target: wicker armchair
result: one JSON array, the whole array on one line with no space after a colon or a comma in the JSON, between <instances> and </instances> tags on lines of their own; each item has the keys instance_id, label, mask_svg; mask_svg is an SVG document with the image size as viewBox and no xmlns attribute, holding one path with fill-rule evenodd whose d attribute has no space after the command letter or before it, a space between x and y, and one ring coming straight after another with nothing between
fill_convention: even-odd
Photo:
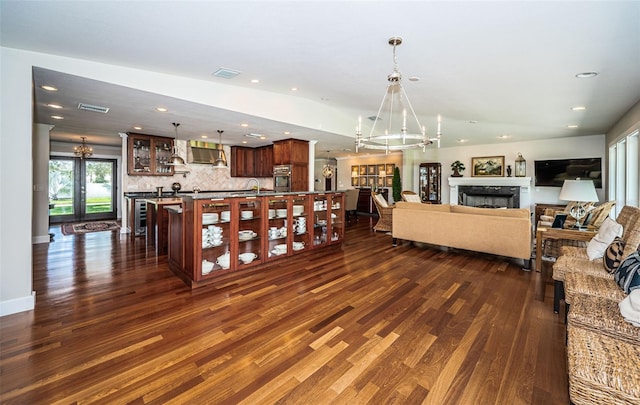
<instances>
[{"instance_id":1,"label":"wicker armchair","mask_svg":"<svg viewBox=\"0 0 640 405\"><path fill-rule=\"evenodd\" d=\"M416 193L410 190L405 190L401 192L401 194L402 200L406 202L415 202L422 203L420 196Z\"/></svg>"},{"instance_id":2,"label":"wicker armchair","mask_svg":"<svg viewBox=\"0 0 640 405\"><path fill-rule=\"evenodd\" d=\"M382 195L376 192L372 192L372 198L378 212L379 219L375 226L373 227L374 231L391 232L392 230L392 211L394 207L388 205L386 201Z\"/></svg>"}]
</instances>

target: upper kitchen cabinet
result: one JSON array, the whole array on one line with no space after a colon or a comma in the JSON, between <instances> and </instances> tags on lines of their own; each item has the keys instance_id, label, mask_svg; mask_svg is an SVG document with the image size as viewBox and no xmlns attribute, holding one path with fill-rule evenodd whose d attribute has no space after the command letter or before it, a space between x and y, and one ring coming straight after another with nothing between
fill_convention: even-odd
<instances>
[{"instance_id":1,"label":"upper kitchen cabinet","mask_svg":"<svg viewBox=\"0 0 640 405\"><path fill-rule=\"evenodd\" d=\"M236 146L231 146L231 161L230 165L231 177L271 177L273 174L273 145L266 146L255 148Z\"/></svg>"},{"instance_id":2,"label":"upper kitchen cabinet","mask_svg":"<svg viewBox=\"0 0 640 405\"><path fill-rule=\"evenodd\" d=\"M128 133L128 174L133 175L156 176L172 176L174 173L174 167L166 164L170 157L173 149L174 139L165 137L161 137L141 134Z\"/></svg>"},{"instance_id":3,"label":"upper kitchen cabinet","mask_svg":"<svg viewBox=\"0 0 640 405\"><path fill-rule=\"evenodd\" d=\"M274 141L273 146L273 165L279 165L304 164L308 165L309 159L309 148L308 141L293 139L285 139L287 140Z\"/></svg>"}]
</instances>

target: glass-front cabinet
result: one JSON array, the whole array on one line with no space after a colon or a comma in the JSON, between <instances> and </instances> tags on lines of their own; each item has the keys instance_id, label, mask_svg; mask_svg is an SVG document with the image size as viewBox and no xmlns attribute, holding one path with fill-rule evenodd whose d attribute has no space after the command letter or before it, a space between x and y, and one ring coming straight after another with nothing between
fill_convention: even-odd
<instances>
[{"instance_id":1,"label":"glass-front cabinet","mask_svg":"<svg viewBox=\"0 0 640 405\"><path fill-rule=\"evenodd\" d=\"M422 163L419 167L419 192L422 202L437 204L441 204L441 163Z\"/></svg>"},{"instance_id":2,"label":"glass-front cabinet","mask_svg":"<svg viewBox=\"0 0 640 405\"><path fill-rule=\"evenodd\" d=\"M135 175L158 176L170 176L174 174L173 166L166 164L171 156L173 148L174 139L170 138L139 134L128 133L128 175Z\"/></svg>"},{"instance_id":3,"label":"glass-front cabinet","mask_svg":"<svg viewBox=\"0 0 640 405\"><path fill-rule=\"evenodd\" d=\"M329 217L331 218L330 225L330 243L342 242L344 235L344 221L345 217L344 204L344 193L335 193L330 195L330 213Z\"/></svg>"},{"instance_id":4,"label":"glass-front cabinet","mask_svg":"<svg viewBox=\"0 0 640 405\"><path fill-rule=\"evenodd\" d=\"M205 201L197 200L196 219L193 226L200 232L195 232L194 244L196 248L196 252L200 252L196 257L193 270L195 280L198 281L204 278L213 276L217 272L227 270L231 268L232 232L231 209L231 205L229 201L221 200L213 200Z\"/></svg>"},{"instance_id":5,"label":"glass-front cabinet","mask_svg":"<svg viewBox=\"0 0 640 405\"><path fill-rule=\"evenodd\" d=\"M232 252L237 259L237 269L241 269L259 264L262 260L262 251L261 246L263 233L262 220L262 200L255 197L248 197L250 198L237 200L237 209L235 211L238 229L234 231L238 234L237 245L232 245Z\"/></svg>"},{"instance_id":6,"label":"glass-front cabinet","mask_svg":"<svg viewBox=\"0 0 640 405\"><path fill-rule=\"evenodd\" d=\"M169 264L172 271L192 287L206 284L225 274L258 266L318 248L342 242L344 238L344 194L339 192L288 194L279 195L231 197L222 196L214 198L204 197L203 193L183 196L182 213L173 215L169 223L169 234L173 235L169 250Z\"/></svg>"},{"instance_id":7,"label":"glass-front cabinet","mask_svg":"<svg viewBox=\"0 0 640 405\"><path fill-rule=\"evenodd\" d=\"M288 226L289 200L286 196L275 196L268 198L267 209L267 238L266 249L267 255L265 259L270 260L276 259L280 256L286 256L289 250L289 230Z\"/></svg>"},{"instance_id":8,"label":"glass-front cabinet","mask_svg":"<svg viewBox=\"0 0 640 405\"><path fill-rule=\"evenodd\" d=\"M311 247L309 242L310 238L309 226L312 224L309 206L309 200L307 195L300 195L291 197L292 215L292 225L291 229L292 233L292 253L308 250Z\"/></svg>"}]
</instances>

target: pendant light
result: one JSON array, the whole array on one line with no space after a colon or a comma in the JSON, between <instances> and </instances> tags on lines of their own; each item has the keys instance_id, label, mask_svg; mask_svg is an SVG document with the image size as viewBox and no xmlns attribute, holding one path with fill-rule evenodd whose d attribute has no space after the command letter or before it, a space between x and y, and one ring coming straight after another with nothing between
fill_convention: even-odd
<instances>
[{"instance_id":1,"label":"pendant light","mask_svg":"<svg viewBox=\"0 0 640 405\"><path fill-rule=\"evenodd\" d=\"M181 165L185 165L185 163L184 159L180 157L177 153L177 148L176 143L178 135L177 129L180 124L181 123L175 123L175 122L171 124L174 126L175 130L175 136L172 154L171 155L166 164L167 165L174 166Z\"/></svg>"},{"instance_id":2,"label":"pendant light","mask_svg":"<svg viewBox=\"0 0 640 405\"><path fill-rule=\"evenodd\" d=\"M219 135L219 142L217 147L218 149L218 156L214 163L214 167L217 168L226 168L227 166L227 161L225 153L223 149L222 138L221 139L222 133L225 131L221 130L217 130L217 131Z\"/></svg>"},{"instance_id":3,"label":"pendant light","mask_svg":"<svg viewBox=\"0 0 640 405\"><path fill-rule=\"evenodd\" d=\"M327 150L327 161L322 170L322 173L323 177L328 178L326 179L332 178L334 174L334 170L330 163L329 152L331 151Z\"/></svg>"}]
</instances>

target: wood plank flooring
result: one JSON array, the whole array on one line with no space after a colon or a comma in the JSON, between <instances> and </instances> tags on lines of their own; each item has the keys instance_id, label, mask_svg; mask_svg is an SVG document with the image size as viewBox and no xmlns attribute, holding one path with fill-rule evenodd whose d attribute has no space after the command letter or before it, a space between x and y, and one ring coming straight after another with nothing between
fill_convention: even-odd
<instances>
[{"instance_id":1,"label":"wood plank flooring","mask_svg":"<svg viewBox=\"0 0 640 405\"><path fill-rule=\"evenodd\" d=\"M55 242L34 246L34 288L37 294L35 311L1 317L0 396L1 404L165 404L568 404L563 317L552 312L552 286L537 272L523 272L518 262L498 257L414 246L407 242L393 249L390 235L370 232L372 218L361 217L359 223L348 227L343 247L300 255L252 272L237 273L213 285L192 291L168 270L166 256L156 257L140 237L134 241L113 231L63 237L55 226Z\"/></svg>"}]
</instances>

